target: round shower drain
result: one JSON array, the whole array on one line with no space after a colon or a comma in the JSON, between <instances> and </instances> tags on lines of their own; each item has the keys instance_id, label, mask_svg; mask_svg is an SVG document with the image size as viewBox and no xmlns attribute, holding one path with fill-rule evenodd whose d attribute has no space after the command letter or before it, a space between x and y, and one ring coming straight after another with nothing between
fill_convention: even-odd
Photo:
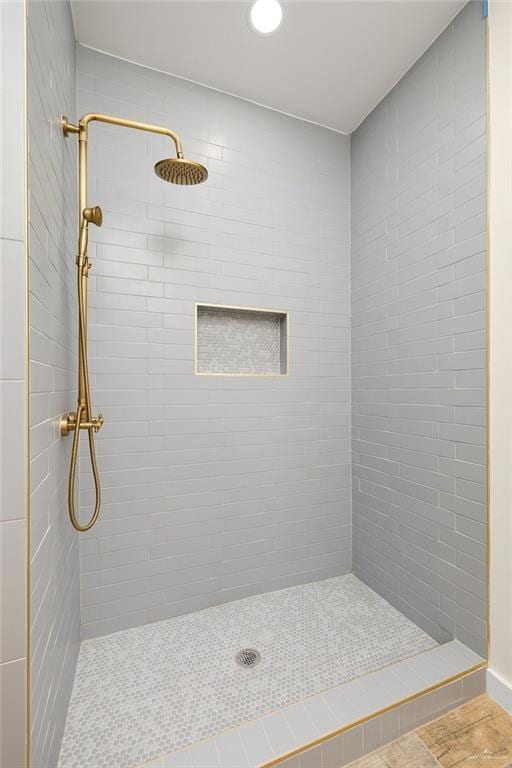
<instances>
[{"instance_id":1,"label":"round shower drain","mask_svg":"<svg viewBox=\"0 0 512 768\"><path fill-rule=\"evenodd\" d=\"M252 649L241 649L236 655L235 659L238 664L243 667L254 667L261 661L261 657L260 653L256 650Z\"/></svg>"}]
</instances>

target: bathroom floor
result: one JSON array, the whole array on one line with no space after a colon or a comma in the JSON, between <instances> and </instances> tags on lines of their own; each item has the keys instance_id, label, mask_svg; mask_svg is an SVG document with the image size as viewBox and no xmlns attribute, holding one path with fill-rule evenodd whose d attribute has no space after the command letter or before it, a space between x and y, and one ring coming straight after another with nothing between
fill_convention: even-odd
<instances>
[{"instance_id":1,"label":"bathroom floor","mask_svg":"<svg viewBox=\"0 0 512 768\"><path fill-rule=\"evenodd\" d=\"M106 766L132 768L152 759L398 661L438 646L436 642L352 574L239 600L193 613L90 640L82 644L58 768L85 768ZM261 655L261 662L252 668L243 668L234 661L238 651L245 648L256 649Z\"/></svg>"},{"instance_id":2,"label":"bathroom floor","mask_svg":"<svg viewBox=\"0 0 512 768\"><path fill-rule=\"evenodd\" d=\"M512 768L512 717L488 696L483 695L404 736L379 750L352 763L346 768Z\"/></svg>"}]
</instances>

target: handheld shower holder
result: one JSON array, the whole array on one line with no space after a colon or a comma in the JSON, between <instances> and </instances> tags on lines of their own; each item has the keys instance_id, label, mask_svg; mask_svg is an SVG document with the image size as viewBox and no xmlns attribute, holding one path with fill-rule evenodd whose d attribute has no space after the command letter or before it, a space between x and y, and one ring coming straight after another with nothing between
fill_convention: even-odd
<instances>
[{"instance_id":1,"label":"handheld shower holder","mask_svg":"<svg viewBox=\"0 0 512 768\"><path fill-rule=\"evenodd\" d=\"M89 223L93 223L95 226L100 227L102 226L103 218L102 210L100 206L95 206L91 208L84 208L82 214L84 219Z\"/></svg>"}]
</instances>

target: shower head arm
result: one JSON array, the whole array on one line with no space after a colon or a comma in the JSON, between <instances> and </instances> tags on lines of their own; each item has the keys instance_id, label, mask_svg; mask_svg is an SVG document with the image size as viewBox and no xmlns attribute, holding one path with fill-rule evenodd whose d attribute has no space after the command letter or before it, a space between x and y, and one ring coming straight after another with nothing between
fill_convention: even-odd
<instances>
[{"instance_id":1,"label":"shower head arm","mask_svg":"<svg viewBox=\"0 0 512 768\"><path fill-rule=\"evenodd\" d=\"M181 141L177 133L165 127L156 125L98 113L88 113L80 118L78 125L74 125L67 120L67 118L62 118L62 127L65 137L71 133L79 133L79 140L87 141L88 124L95 121L126 128L148 132L166 136L170 138L174 143L176 150L177 157L182 159L183 155Z\"/></svg>"}]
</instances>

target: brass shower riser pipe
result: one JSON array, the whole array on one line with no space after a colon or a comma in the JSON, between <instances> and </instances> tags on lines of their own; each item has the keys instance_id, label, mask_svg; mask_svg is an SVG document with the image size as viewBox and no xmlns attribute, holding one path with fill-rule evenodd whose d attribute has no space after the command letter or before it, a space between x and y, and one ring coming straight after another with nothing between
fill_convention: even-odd
<instances>
[{"instance_id":1,"label":"brass shower riser pipe","mask_svg":"<svg viewBox=\"0 0 512 768\"><path fill-rule=\"evenodd\" d=\"M196 184L205 181L208 175L207 170L198 163L184 159L180 137L173 131L164 127L96 113L90 113L83 116L75 126L64 115L61 119L61 126L64 136L77 135L79 148L78 159L78 251L76 256L78 305L78 395L76 412L69 412L60 419L61 436L73 434L68 490L68 508L72 525L79 531L88 531L95 523L99 514L101 503L101 488L95 453L94 434L100 430L103 424L103 415L92 416L88 368L87 339L87 315L88 273L92 266L88 259L88 224L102 226L102 212L99 206L89 207L87 200L87 152L89 123L96 121L116 126L138 130L166 136L174 143L176 157L159 161L155 166L155 172L161 179L182 185ZM89 451L95 488L95 505L93 514L87 523L81 524L75 512L75 479L81 429L88 432Z\"/></svg>"}]
</instances>

